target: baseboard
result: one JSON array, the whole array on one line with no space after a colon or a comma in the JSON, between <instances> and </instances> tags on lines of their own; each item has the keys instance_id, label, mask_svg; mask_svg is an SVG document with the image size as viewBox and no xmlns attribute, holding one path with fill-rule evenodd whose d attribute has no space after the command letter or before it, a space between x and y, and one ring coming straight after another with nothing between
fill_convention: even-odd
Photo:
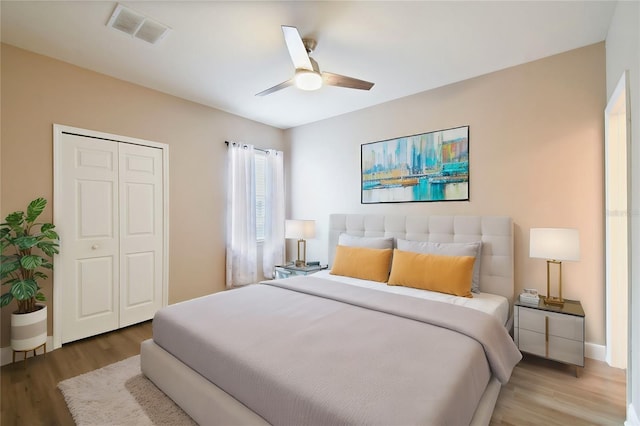
<instances>
[{"instance_id":1,"label":"baseboard","mask_svg":"<svg viewBox=\"0 0 640 426\"><path fill-rule=\"evenodd\" d=\"M639 426L640 424L640 420L633 406L633 404L629 404L627 410L627 418L624 424L624 426Z\"/></svg>"},{"instance_id":2,"label":"baseboard","mask_svg":"<svg viewBox=\"0 0 640 426\"><path fill-rule=\"evenodd\" d=\"M4 347L0 349L0 365L4 366L5 365L12 363L13 355L12 347ZM47 352L51 352L53 349L53 336L47 336ZM23 357L22 352L16 356L16 363L18 360L22 361ZM27 352L27 358L33 357L33 351ZM39 349L36 354L39 356L43 354L43 350Z\"/></svg>"},{"instance_id":3,"label":"baseboard","mask_svg":"<svg viewBox=\"0 0 640 426\"><path fill-rule=\"evenodd\" d=\"M600 345L592 343L586 342L585 345L585 357L596 360L605 362L606 357L606 348L604 345Z\"/></svg>"}]
</instances>

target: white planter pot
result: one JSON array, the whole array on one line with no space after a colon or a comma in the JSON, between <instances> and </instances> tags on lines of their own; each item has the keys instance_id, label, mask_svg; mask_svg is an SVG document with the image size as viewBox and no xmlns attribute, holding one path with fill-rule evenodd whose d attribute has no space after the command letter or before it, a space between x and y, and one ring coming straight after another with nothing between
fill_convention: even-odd
<instances>
[{"instance_id":1,"label":"white planter pot","mask_svg":"<svg viewBox=\"0 0 640 426\"><path fill-rule=\"evenodd\" d=\"M17 314L13 313L11 317L11 346L14 351L28 351L39 347L47 342L47 306L43 304L37 304L37 306L42 306L42 309L26 314Z\"/></svg>"}]
</instances>

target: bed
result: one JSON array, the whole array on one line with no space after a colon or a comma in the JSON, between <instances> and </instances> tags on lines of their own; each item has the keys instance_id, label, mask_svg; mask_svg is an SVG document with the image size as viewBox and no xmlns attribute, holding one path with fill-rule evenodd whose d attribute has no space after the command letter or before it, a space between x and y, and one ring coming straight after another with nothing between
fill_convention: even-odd
<instances>
[{"instance_id":1,"label":"bed","mask_svg":"<svg viewBox=\"0 0 640 426\"><path fill-rule=\"evenodd\" d=\"M155 314L153 338L141 344L141 367L144 374L200 424L237 425L282 424L488 424L502 384L506 383L521 355L507 334L512 322L513 284L513 235L511 218L488 216L418 216L333 214L329 220L329 259L341 259L335 252L344 249L344 240L364 241L391 240L395 249L400 244L433 243L448 247L480 242L482 248L477 257L478 288L472 297L459 297L328 273L270 281L220 293L169 306Z\"/></svg>"}]
</instances>

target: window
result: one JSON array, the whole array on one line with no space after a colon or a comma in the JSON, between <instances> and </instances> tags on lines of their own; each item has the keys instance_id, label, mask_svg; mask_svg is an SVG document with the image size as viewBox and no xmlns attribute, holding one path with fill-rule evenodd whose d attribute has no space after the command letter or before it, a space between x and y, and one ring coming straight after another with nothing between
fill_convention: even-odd
<instances>
[{"instance_id":1,"label":"window","mask_svg":"<svg viewBox=\"0 0 640 426\"><path fill-rule=\"evenodd\" d=\"M265 152L257 151L255 157L255 182L256 188L255 187L256 200L256 240L260 242L264 241L265 231L265 209L266 183L265 170L266 156Z\"/></svg>"},{"instance_id":2,"label":"window","mask_svg":"<svg viewBox=\"0 0 640 426\"><path fill-rule=\"evenodd\" d=\"M285 235L284 231L285 215L284 184L284 170L283 153L278 151L257 149L251 145L229 143L228 153L227 188L227 230L226 237L227 258L226 284L228 288L235 286L258 282L259 261L257 249L259 245L262 252L262 276L271 278L274 266L284 261Z\"/></svg>"}]
</instances>

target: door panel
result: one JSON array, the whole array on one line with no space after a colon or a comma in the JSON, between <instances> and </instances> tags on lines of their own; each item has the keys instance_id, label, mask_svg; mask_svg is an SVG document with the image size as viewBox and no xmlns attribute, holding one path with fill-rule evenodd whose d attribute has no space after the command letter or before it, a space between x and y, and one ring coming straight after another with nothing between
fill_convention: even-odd
<instances>
[{"instance_id":1,"label":"door panel","mask_svg":"<svg viewBox=\"0 0 640 426\"><path fill-rule=\"evenodd\" d=\"M78 269L76 296L79 300L77 306L79 310L76 314L76 321L81 320L91 317L109 315L115 311L111 288L112 288L113 276L112 274L114 263L112 256L87 259L81 259L77 261Z\"/></svg>"},{"instance_id":2,"label":"door panel","mask_svg":"<svg viewBox=\"0 0 640 426\"><path fill-rule=\"evenodd\" d=\"M80 220L78 223L77 239L105 238L114 238L114 232L113 213L115 209L112 203L113 198L115 194L114 182L80 180L79 178L76 183L78 189L76 201L79 210L76 215ZM100 209L95 209L95 206L100 206Z\"/></svg>"},{"instance_id":3,"label":"door panel","mask_svg":"<svg viewBox=\"0 0 640 426\"><path fill-rule=\"evenodd\" d=\"M61 162L60 186L63 190L59 200L65 207L65 214L56 218L56 225L61 238L61 249L59 266L62 270L62 343L68 342L118 328L118 312L116 302L119 298L119 274L118 265L119 237L115 231L120 226L117 207L118 195L117 175L118 171L117 145L65 133L61 151Z\"/></svg>"},{"instance_id":4,"label":"door panel","mask_svg":"<svg viewBox=\"0 0 640 426\"><path fill-rule=\"evenodd\" d=\"M127 289L127 301L124 306L133 307L143 304L153 303L155 298L154 291L154 278L155 273L154 268L155 260L155 256L154 252L140 253L130 254L126 256L125 270L126 274L125 286Z\"/></svg>"},{"instance_id":5,"label":"door panel","mask_svg":"<svg viewBox=\"0 0 640 426\"><path fill-rule=\"evenodd\" d=\"M126 226L127 226L126 235L132 236L135 235L140 236L144 235L153 236L155 230L154 227L154 184L147 184L129 183L125 185L127 205L128 204Z\"/></svg>"},{"instance_id":6,"label":"door panel","mask_svg":"<svg viewBox=\"0 0 640 426\"><path fill-rule=\"evenodd\" d=\"M120 325L124 326L150 319L162 305L163 212L163 181L162 150L154 148L129 144L120 144L119 163L120 217L121 221L120 234L121 293L120 302Z\"/></svg>"},{"instance_id":7,"label":"door panel","mask_svg":"<svg viewBox=\"0 0 640 426\"><path fill-rule=\"evenodd\" d=\"M102 169L109 173L113 171L115 158L113 150L103 150L95 146L87 150L81 147L76 147L76 168L85 168L94 172L97 170ZM72 135L68 135L69 137L78 138L83 138L80 136Z\"/></svg>"}]
</instances>

